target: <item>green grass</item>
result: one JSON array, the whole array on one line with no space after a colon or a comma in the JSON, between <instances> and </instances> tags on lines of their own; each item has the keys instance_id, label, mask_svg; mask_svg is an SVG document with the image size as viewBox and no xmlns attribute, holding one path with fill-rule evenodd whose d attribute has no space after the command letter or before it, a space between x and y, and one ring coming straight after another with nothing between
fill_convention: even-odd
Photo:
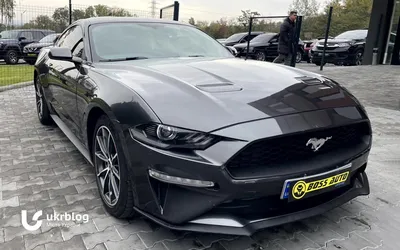
<instances>
[{"instance_id":1,"label":"green grass","mask_svg":"<svg viewBox=\"0 0 400 250\"><path fill-rule=\"evenodd\" d=\"M29 65L0 65L0 87L14 84L22 82L33 81L33 66Z\"/></svg>"}]
</instances>

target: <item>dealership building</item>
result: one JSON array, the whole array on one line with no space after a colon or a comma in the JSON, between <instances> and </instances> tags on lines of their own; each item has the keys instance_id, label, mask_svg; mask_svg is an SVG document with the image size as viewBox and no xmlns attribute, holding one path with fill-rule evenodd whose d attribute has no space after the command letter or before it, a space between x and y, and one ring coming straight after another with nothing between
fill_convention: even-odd
<instances>
[{"instance_id":1,"label":"dealership building","mask_svg":"<svg viewBox=\"0 0 400 250\"><path fill-rule=\"evenodd\" d=\"M373 64L376 60L377 64L400 65L400 22L400 0L373 0L373 4L369 28L363 60L363 64Z\"/></svg>"}]
</instances>

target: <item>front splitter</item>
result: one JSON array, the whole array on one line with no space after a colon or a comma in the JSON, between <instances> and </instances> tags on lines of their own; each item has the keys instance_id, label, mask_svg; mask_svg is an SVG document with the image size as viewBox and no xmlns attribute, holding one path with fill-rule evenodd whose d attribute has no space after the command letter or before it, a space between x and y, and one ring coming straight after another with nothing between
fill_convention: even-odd
<instances>
[{"instance_id":1,"label":"front splitter","mask_svg":"<svg viewBox=\"0 0 400 250\"><path fill-rule=\"evenodd\" d=\"M355 180L352 188L340 195L326 202L314 207L296 212L268 218L261 218L256 220L250 221L230 216L212 215L205 215L184 224L177 225L171 224L160 219L139 209L135 208L137 212L151 220L170 229L177 230L199 232L224 234L250 236L251 235L259 230L292 222L300 220L321 214L333 209L361 195L368 195L370 192L368 178L365 172L361 172Z\"/></svg>"}]
</instances>

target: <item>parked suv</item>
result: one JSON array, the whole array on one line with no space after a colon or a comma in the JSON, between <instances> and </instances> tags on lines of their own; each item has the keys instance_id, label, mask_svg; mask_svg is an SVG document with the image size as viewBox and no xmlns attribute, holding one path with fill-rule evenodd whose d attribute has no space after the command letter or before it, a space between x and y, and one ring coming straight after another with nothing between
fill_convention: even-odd
<instances>
[{"instance_id":1,"label":"parked suv","mask_svg":"<svg viewBox=\"0 0 400 250\"><path fill-rule=\"evenodd\" d=\"M25 46L23 49L23 57L24 61L31 65L34 65L38 56L39 53L42 48L54 45L55 41L56 41L60 34L58 33L54 33L49 35L48 35L43 38L38 42L35 42Z\"/></svg>"},{"instance_id":2,"label":"parked suv","mask_svg":"<svg viewBox=\"0 0 400 250\"><path fill-rule=\"evenodd\" d=\"M51 34L56 32L51 30L27 29L20 29L18 30L8 30L0 32L0 59L4 59L7 64L17 64L19 60L22 56L23 48L27 45L34 42L38 42L40 40L44 37Z\"/></svg>"},{"instance_id":3,"label":"parked suv","mask_svg":"<svg viewBox=\"0 0 400 250\"><path fill-rule=\"evenodd\" d=\"M363 29L359 30L353 30L347 31L337 36L333 39L328 39L327 42L324 64L327 63L332 63L336 65L361 65L363 57L366 39L369 30ZM311 50L312 62L317 65L321 65L323 49L324 49L324 40L319 40Z\"/></svg>"}]
</instances>

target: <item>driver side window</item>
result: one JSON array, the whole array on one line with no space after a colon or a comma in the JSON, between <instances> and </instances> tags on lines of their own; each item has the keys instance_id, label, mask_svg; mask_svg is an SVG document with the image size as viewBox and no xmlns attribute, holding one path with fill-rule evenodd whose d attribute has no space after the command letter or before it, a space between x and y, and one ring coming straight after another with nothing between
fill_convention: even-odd
<instances>
[{"instance_id":1,"label":"driver side window","mask_svg":"<svg viewBox=\"0 0 400 250\"><path fill-rule=\"evenodd\" d=\"M279 39L279 38L280 37L277 36L273 37L270 41L270 43L277 43Z\"/></svg>"},{"instance_id":2,"label":"driver side window","mask_svg":"<svg viewBox=\"0 0 400 250\"><path fill-rule=\"evenodd\" d=\"M70 28L58 39L55 46L69 48L74 57L75 56L82 57L83 53L83 34L82 29L81 27L77 25Z\"/></svg>"}]
</instances>

